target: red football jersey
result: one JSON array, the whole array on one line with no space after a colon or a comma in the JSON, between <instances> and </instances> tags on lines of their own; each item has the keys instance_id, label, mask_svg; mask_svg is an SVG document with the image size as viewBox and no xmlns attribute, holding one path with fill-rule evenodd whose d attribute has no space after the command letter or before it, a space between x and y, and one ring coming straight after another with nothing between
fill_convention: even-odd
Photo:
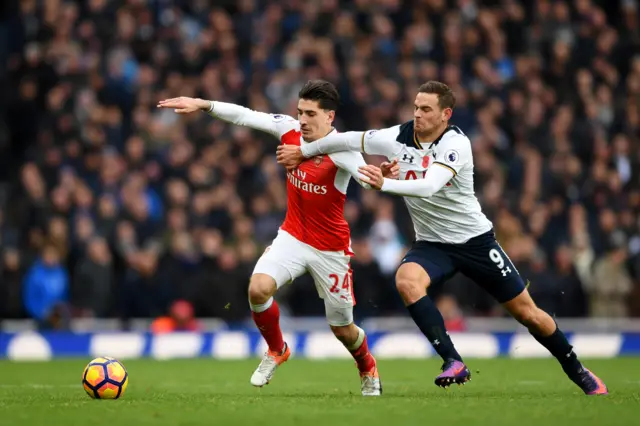
<instances>
[{"instance_id":1,"label":"red football jersey","mask_svg":"<svg viewBox=\"0 0 640 426\"><path fill-rule=\"evenodd\" d=\"M322 251L343 251L351 255L350 242L350 229L344 217L344 207L348 185L351 178L358 178L358 168L366 164L360 152L345 151L315 157L305 161L296 169L287 173L287 184L288 206L285 221L280 228L303 243ZM208 114L238 125L246 126L269 133L279 138L282 144L299 145L305 143L301 136L299 122L292 117L280 114L270 114L254 111L234 104L215 102ZM369 186L357 180L362 186Z\"/></svg>"},{"instance_id":2,"label":"red football jersey","mask_svg":"<svg viewBox=\"0 0 640 426\"><path fill-rule=\"evenodd\" d=\"M329 155L322 155L304 161L296 170L286 172L288 180L287 187L288 203L286 217L281 228L300 241L322 251L344 251L350 254L350 228L344 217L344 206L346 199L346 187L350 178L349 174L342 173ZM282 144L293 145L301 145L301 132L293 128L281 137Z\"/></svg>"}]
</instances>

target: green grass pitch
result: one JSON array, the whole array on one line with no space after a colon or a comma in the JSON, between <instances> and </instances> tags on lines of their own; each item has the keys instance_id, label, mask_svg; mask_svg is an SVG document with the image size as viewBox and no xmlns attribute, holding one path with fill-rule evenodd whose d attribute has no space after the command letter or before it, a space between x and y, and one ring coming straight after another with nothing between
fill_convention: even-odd
<instances>
[{"instance_id":1,"label":"green grass pitch","mask_svg":"<svg viewBox=\"0 0 640 426\"><path fill-rule=\"evenodd\" d=\"M603 378L609 387L611 395L604 397L586 397L565 377L556 362L550 359L524 360L505 359L467 360L474 377L466 386L455 386L449 390L438 389L432 382L439 369L438 360L380 360L379 367L385 392L381 398L363 398L359 393L359 380L352 360L311 361L293 358L276 373L271 384L262 389L253 388L248 380L259 360L227 361L204 359L162 361L144 360L123 361L130 375L129 388L122 399L113 401L92 400L85 394L81 384L81 374L88 359L60 360L49 362L24 363L0 362L0 425L92 426L157 425L188 426L277 425L326 426L333 425L412 425L569 426L574 425L595 426L640 424L640 358L620 358L604 360L588 360L584 363Z\"/></svg>"}]
</instances>

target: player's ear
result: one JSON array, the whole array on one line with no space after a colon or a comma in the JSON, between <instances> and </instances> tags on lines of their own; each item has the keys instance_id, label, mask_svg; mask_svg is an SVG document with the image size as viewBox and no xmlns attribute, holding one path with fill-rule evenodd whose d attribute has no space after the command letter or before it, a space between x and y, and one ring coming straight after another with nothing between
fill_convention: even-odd
<instances>
[{"instance_id":1,"label":"player's ear","mask_svg":"<svg viewBox=\"0 0 640 426\"><path fill-rule=\"evenodd\" d=\"M454 111L450 108L446 108L443 110L443 114L442 116L443 122L448 121L451 119L453 112Z\"/></svg>"},{"instance_id":2,"label":"player's ear","mask_svg":"<svg viewBox=\"0 0 640 426\"><path fill-rule=\"evenodd\" d=\"M335 118L335 111L331 110L330 109L327 113L328 118L330 122L333 122Z\"/></svg>"}]
</instances>

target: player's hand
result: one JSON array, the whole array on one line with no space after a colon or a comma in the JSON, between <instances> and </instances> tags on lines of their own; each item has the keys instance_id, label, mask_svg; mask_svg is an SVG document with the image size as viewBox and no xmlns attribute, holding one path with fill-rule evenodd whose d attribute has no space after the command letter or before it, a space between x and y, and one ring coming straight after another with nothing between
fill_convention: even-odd
<instances>
[{"instance_id":1,"label":"player's hand","mask_svg":"<svg viewBox=\"0 0 640 426\"><path fill-rule=\"evenodd\" d=\"M279 145L277 148L277 163L283 165L287 170L291 170L297 168L305 159L299 146L291 145Z\"/></svg>"},{"instance_id":2,"label":"player's hand","mask_svg":"<svg viewBox=\"0 0 640 426\"><path fill-rule=\"evenodd\" d=\"M399 179L399 174L400 168L398 164L398 160L396 158L391 162L385 162L381 163L380 168L382 172L383 177L393 179Z\"/></svg>"},{"instance_id":3,"label":"player's hand","mask_svg":"<svg viewBox=\"0 0 640 426\"><path fill-rule=\"evenodd\" d=\"M191 113L202 110L207 111L210 107L210 102L204 99L185 97L180 97L162 100L158 102L157 107L160 108L174 109L174 112L181 114L186 114Z\"/></svg>"},{"instance_id":4,"label":"player's hand","mask_svg":"<svg viewBox=\"0 0 640 426\"><path fill-rule=\"evenodd\" d=\"M372 165L367 165L359 168L359 172L362 174L361 180L366 183L372 186L375 190L380 190L384 182L384 177L382 171L379 167Z\"/></svg>"}]
</instances>

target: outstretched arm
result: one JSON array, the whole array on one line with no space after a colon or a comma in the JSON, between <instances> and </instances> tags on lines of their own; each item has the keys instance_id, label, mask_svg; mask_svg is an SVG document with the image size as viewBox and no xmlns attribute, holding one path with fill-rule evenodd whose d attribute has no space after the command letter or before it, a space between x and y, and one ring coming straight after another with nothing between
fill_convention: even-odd
<instances>
[{"instance_id":1,"label":"outstretched arm","mask_svg":"<svg viewBox=\"0 0 640 426\"><path fill-rule=\"evenodd\" d=\"M364 159L361 154L353 152L339 152L332 154L328 154L336 166L348 172L356 181L359 184L366 189L371 189L371 186L364 181L362 175L358 172L358 168L366 166Z\"/></svg>"},{"instance_id":2,"label":"outstretched arm","mask_svg":"<svg viewBox=\"0 0 640 426\"><path fill-rule=\"evenodd\" d=\"M354 179L363 187L366 189L373 189L365 180L366 179L359 171L359 169L366 166L366 163L361 154L353 152L341 152L329 155L333 162L340 168L349 172ZM399 167L396 159L395 161L382 163L380 167L382 175L386 178L391 179L397 179L399 174Z\"/></svg>"},{"instance_id":3,"label":"outstretched arm","mask_svg":"<svg viewBox=\"0 0 640 426\"><path fill-rule=\"evenodd\" d=\"M311 158L318 155L325 154L330 154L347 151L362 152L361 140L364 133L353 131L351 132L339 133L335 133L308 144L301 146L301 152L305 158Z\"/></svg>"},{"instance_id":4,"label":"outstretched arm","mask_svg":"<svg viewBox=\"0 0 640 426\"><path fill-rule=\"evenodd\" d=\"M396 180L383 177L382 172L378 167L370 165L360 168L359 172L363 175L362 180L380 191L402 196L425 198L431 197L439 191L454 177L454 173L448 168L435 165L428 168L424 178L415 180Z\"/></svg>"},{"instance_id":5,"label":"outstretched arm","mask_svg":"<svg viewBox=\"0 0 640 426\"><path fill-rule=\"evenodd\" d=\"M244 126L265 132L273 135L279 137L278 123L289 117L281 115L275 115L254 111L248 108L238 105L230 103L215 101L211 101L198 98L179 97L161 101L157 104L159 108L170 108L179 114L186 114L196 112L205 112L211 116L233 124Z\"/></svg>"},{"instance_id":6,"label":"outstretched arm","mask_svg":"<svg viewBox=\"0 0 640 426\"><path fill-rule=\"evenodd\" d=\"M364 132L355 132L335 133L308 144L305 144L300 147L280 146L277 150L277 159L279 163L290 169L297 167L304 159L323 154L330 154L347 151L353 151L367 154L380 155L386 156L389 160L395 158L401 150L403 145L396 141L400 126L395 126L390 128L379 130L371 130Z\"/></svg>"},{"instance_id":7,"label":"outstretched arm","mask_svg":"<svg viewBox=\"0 0 640 426\"><path fill-rule=\"evenodd\" d=\"M447 183L461 171L464 166L472 161L472 152L469 140L465 137L453 137L441 141L435 149L438 160L428 168L423 179L398 181L383 178L381 171L376 167L371 165L360 168L360 173L365 176L364 180L374 188L382 191L404 196L427 198L432 196L442 189Z\"/></svg>"}]
</instances>

